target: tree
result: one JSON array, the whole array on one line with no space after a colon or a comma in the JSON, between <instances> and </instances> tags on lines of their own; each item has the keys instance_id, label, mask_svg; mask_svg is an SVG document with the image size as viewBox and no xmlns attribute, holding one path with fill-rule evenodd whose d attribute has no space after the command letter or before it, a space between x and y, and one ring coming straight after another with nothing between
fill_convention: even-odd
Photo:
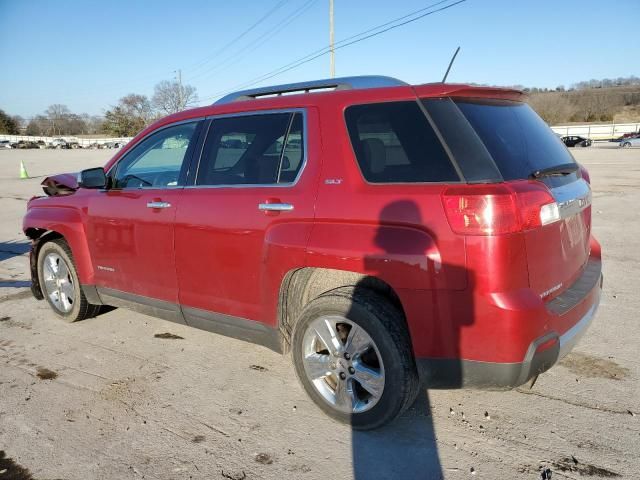
<instances>
[{"instance_id":1,"label":"tree","mask_svg":"<svg viewBox=\"0 0 640 480\"><path fill-rule=\"evenodd\" d=\"M154 107L165 114L169 114L176 113L196 104L198 99L196 88L190 85L183 85L175 81L164 80L155 85L152 101Z\"/></svg>"},{"instance_id":2,"label":"tree","mask_svg":"<svg viewBox=\"0 0 640 480\"><path fill-rule=\"evenodd\" d=\"M570 101L562 92L539 92L529 96L529 103L534 110L549 124L558 124L567 121L574 111Z\"/></svg>"},{"instance_id":3,"label":"tree","mask_svg":"<svg viewBox=\"0 0 640 480\"><path fill-rule=\"evenodd\" d=\"M42 115L37 115L28 122L26 130L26 135L38 136L47 135L51 128L51 124L48 118Z\"/></svg>"},{"instance_id":4,"label":"tree","mask_svg":"<svg viewBox=\"0 0 640 480\"><path fill-rule=\"evenodd\" d=\"M8 115L2 110L0 108L0 133L4 133L12 135L15 135L19 133L18 126L14 118Z\"/></svg>"},{"instance_id":5,"label":"tree","mask_svg":"<svg viewBox=\"0 0 640 480\"><path fill-rule=\"evenodd\" d=\"M148 125L154 118L150 101L145 95L130 94L120 99L119 103L110 110L106 111L103 130L116 136L133 136Z\"/></svg>"},{"instance_id":6,"label":"tree","mask_svg":"<svg viewBox=\"0 0 640 480\"><path fill-rule=\"evenodd\" d=\"M99 116L91 116L87 114L82 114L81 116L86 126L86 133L91 134L97 134L102 133L104 124L103 118Z\"/></svg>"},{"instance_id":7,"label":"tree","mask_svg":"<svg viewBox=\"0 0 640 480\"><path fill-rule=\"evenodd\" d=\"M17 129L20 133L23 132L26 127L26 122L24 118L19 115L15 115L11 117L14 121L16 125Z\"/></svg>"},{"instance_id":8,"label":"tree","mask_svg":"<svg viewBox=\"0 0 640 480\"><path fill-rule=\"evenodd\" d=\"M46 116L50 120L51 124L51 133L53 136L62 134L67 132L65 131L67 122L71 113L66 105L58 104L54 104L49 106L45 112Z\"/></svg>"}]
</instances>

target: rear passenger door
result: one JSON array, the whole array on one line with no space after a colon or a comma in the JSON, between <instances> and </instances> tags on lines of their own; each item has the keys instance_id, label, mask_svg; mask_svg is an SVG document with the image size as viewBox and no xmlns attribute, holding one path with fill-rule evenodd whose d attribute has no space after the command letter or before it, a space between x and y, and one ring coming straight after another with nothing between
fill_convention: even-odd
<instances>
[{"instance_id":1,"label":"rear passenger door","mask_svg":"<svg viewBox=\"0 0 640 480\"><path fill-rule=\"evenodd\" d=\"M290 264L301 266L314 212L316 167L311 165L306 136L307 112L303 110L287 110L228 116L213 119L210 124L193 184L185 188L177 214L175 232L176 264L179 288L179 298L188 323L206 328L214 328L206 322L232 318L260 320L273 325L276 316L270 313L277 302L279 283Z\"/></svg>"}]
</instances>

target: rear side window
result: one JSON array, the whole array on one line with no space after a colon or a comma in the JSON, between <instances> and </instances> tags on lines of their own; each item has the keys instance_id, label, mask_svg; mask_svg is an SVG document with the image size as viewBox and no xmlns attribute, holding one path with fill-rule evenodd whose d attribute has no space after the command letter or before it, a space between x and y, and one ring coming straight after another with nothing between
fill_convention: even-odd
<instances>
[{"instance_id":1,"label":"rear side window","mask_svg":"<svg viewBox=\"0 0 640 480\"><path fill-rule=\"evenodd\" d=\"M251 115L214 119L210 126L196 180L196 185L207 186L236 185L263 185L289 183L294 181L302 165L304 156L303 147L303 122L302 113L280 113Z\"/></svg>"},{"instance_id":2,"label":"rear side window","mask_svg":"<svg viewBox=\"0 0 640 480\"><path fill-rule=\"evenodd\" d=\"M351 106L346 109L345 118L351 141L360 168L365 179L373 183L455 182L460 180L458 175L442 145L419 106L416 102L390 102L386 103Z\"/></svg>"},{"instance_id":3,"label":"rear side window","mask_svg":"<svg viewBox=\"0 0 640 480\"><path fill-rule=\"evenodd\" d=\"M527 179L532 172L563 164L574 163L574 160L561 141L553 133L546 123L525 103L497 100L453 99L456 105L480 138L496 164L504 180Z\"/></svg>"}]
</instances>

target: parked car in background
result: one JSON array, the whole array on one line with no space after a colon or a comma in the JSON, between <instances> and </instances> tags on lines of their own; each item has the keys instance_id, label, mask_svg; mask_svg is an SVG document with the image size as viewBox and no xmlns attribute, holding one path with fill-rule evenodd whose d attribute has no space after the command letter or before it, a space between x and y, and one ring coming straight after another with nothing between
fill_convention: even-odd
<instances>
[{"instance_id":1,"label":"parked car in background","mask_svg":"<svg viewBox=\"0 0 640 480\"><path fill-rule=\"evenodd\" d=\"M8 140L0 140L0 149L11 149L12 147L11 142Z\"/></svg>"},{"instance_id":2,"label":"parked car in background","mask_svg":"<svg viewBox=\"0 0 640 480\"><path fill-rule=\"evenodd\" d=\"M106 148L111 149L115 149L122 148L128 142L122 141L110 141L112 142L108 142L105 144Z\"/></svg>"},{"instance_id":3,"label":"parked car in background","mask_svg":"<svg viewBox=\"0 0 640 480\"><path fill-rule=\"evenodd\" d=\"M593 320L601 295L601 249L591 230L591 192L588 175L517 90L438 83L412 86L393 78L373 76L331 79L236 92L207 107L184 111L161 119L145 129L104 166L44 179L45 196L29 200L22 230L32 242L30 264L34 297L46 300L55 314L68 323L97 315L102 305L118 306L263 345L282 353L291 352L296 374L312 400L328 415L357 429L374 429L392 420L412 404L422 387L508 389L530 381L567 355Z\"/></svg>"},{"instance_id":4,"label":"parked car in background","mask_svg":"<svg viewBox=\"0 0 640 480\"><path fill-rule=\"evenodd\" d=\"M34 141L21 140L19 141L11 144L12 148L19 149L37 149L41 148L39 143Z\"/></svg>"},{"instance_id":5,"label":"parked car in background","mask_svg":"<svg viewBox=\"0 0 640 480\"><path fill-rule=\"evenodd\" d=\"M631 133L626 133L619 137L611 140L613 142L620 142L628 138L633 138L640 137L640 132L629 132Z\"/></svg>"},{"instance_id":6,"label":"parked car in background","mask_svg":"<svg viewBox=\"0 0 640 480\"><path fill-rule=\"evenodd\" d=\"M62 138L55 138L48 144L49 148L65 149L69 148L69 145L67 141Z\"/></svg>"},{"instance_id":7,"label":"parked car in background","mask_svg":"<svg viewBox=\"0 0 640 480\"><path fill-rule=\"evenodd\" d=\"M634 137L629 137L621 141L620 140L619 146L625 148L636 147L640 146L640 136L636 136Z\"/></svg>"},{"instance_id":8,"label":"parked car in background","mask_svg":"<svg viewBox=\"0 0 640 480\"><path fill-rule=\"evenodd\" d=\"M584 137L578 136L564 136L560 138L567 147L588 147L592 145L592 140Z\"/></svg>"}]
</instances>

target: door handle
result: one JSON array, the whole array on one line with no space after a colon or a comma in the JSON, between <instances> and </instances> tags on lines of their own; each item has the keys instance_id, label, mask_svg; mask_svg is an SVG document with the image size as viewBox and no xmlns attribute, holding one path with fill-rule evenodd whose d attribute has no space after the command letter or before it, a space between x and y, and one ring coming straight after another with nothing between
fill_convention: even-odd
<instances>
[{"instance_id":1,"label":"door handle","mask_svg":"<svg viewBox=\"0 0 640 480\"><path fill-rule=\"evenodd\" d=\"M274 211L278 212L285 211L291 211L295 208L292 204L284 203L261 203L258 205L258 209L264 211Z\"/></svg>"},{"instance_id":2,"label":"door handle","mask_svg":"<svg viewBox=\"0 0 640 480\"><path fill-rule=\"evenodd\" d=\"M147 207L150 208L155 209L159 209L168 208L172 206L169 202L157 201L152 201L147 203Z\"/></svg>"}]
</instances>

